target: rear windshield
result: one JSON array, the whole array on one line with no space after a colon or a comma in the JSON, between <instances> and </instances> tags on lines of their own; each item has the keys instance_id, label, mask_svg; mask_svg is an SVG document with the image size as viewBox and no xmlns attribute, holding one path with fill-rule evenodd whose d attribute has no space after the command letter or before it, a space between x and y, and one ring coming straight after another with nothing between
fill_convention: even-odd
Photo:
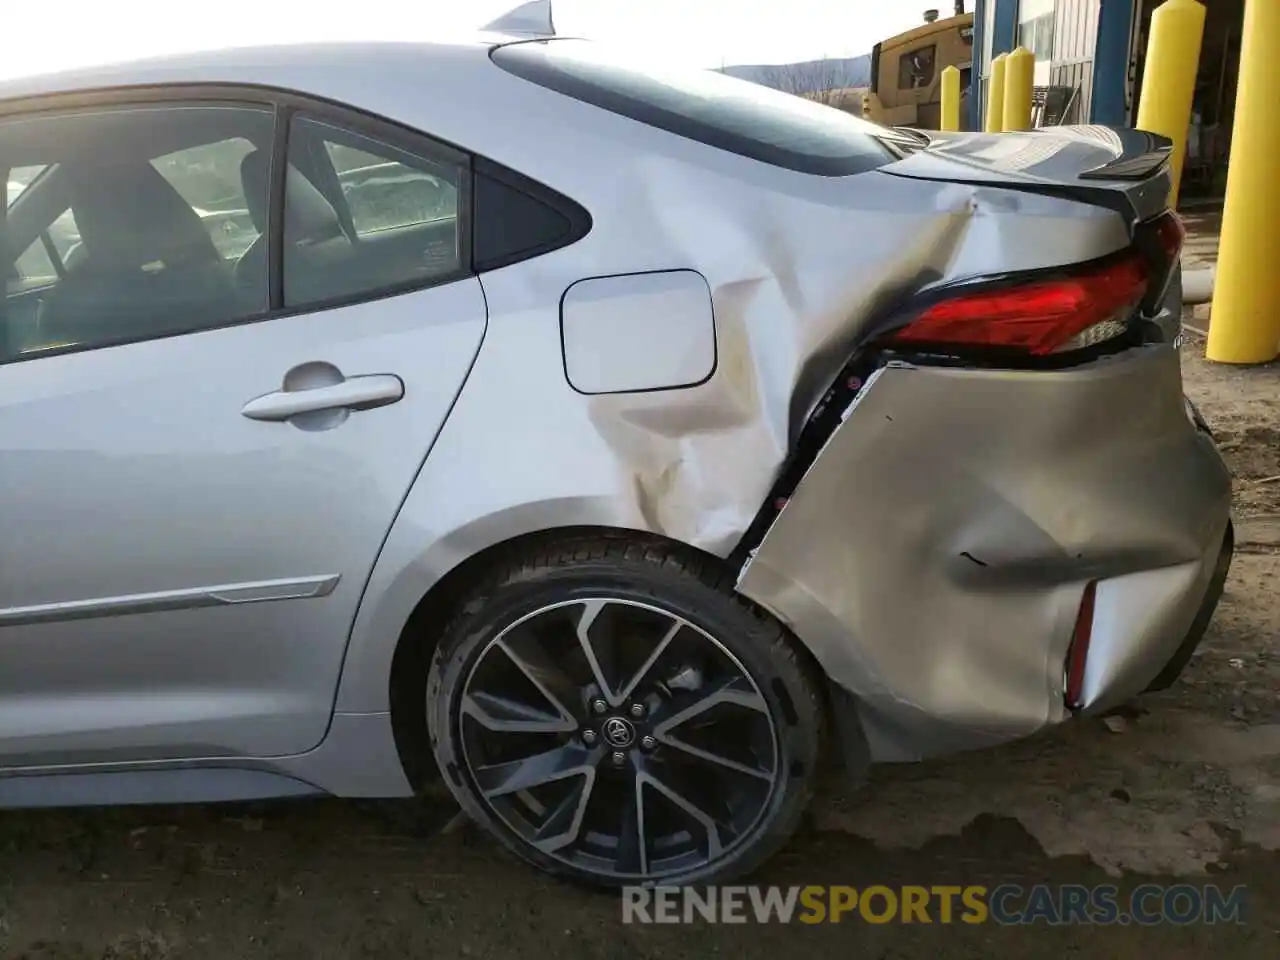
<instances>
[{"instance_id":1,"label":"rear windshield","mask_svg":"<svg viewBox=\"0 0 1280 960\"><path fill-rule=\"evenodd\" d=\"M903 156L908 141L890 130L819 103L710 70L666 68L584 40L560 39L512 43L493 50L493 62L512 74L593 105L704 144L784 168L827 176L847 176L885 165Z\"/></svg>"}]
</instances>

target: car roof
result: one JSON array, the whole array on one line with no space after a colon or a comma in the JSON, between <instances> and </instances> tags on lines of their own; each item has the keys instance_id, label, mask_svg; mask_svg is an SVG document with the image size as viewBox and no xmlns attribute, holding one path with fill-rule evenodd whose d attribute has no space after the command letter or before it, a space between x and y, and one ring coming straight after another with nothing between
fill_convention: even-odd
<instances>
[{"instance_id":1,"label":"car roof","mask_svg":"<svg viewBox=\"0 0 1280 960\"><path fill-rule=\"evenodd\" d=\"M454 37L405 41L363 40L247 46L179 54L0 81L0 116L17 101L23 108L45 95L164 86L183 87L202 85L285 91L350 107L424 133L435 140L515 169L566 193L577 180L573 168L545 137L547 125L558 126L569 113L597 110L522 79L495 65L488 54L496 45L533 40L529 33L477 31ZM657 132L639 131L647 138Z\"/></svg>"},{"instance_id":2,"label":"car roof","mask_svg":"<svg viewBox=\"0 0 1280 960\"><path fill-rule=\"evenodd\" d=\"M389 67L412 65L417 73L481 62L496 44L530 38L482 31L445 38L414 40L372 40L289 43L219 48L114 62L0 80L0 100L123 87L174 84L221 83L280 87L306 93L322 94L310 81L322 70L339 70L345 73L368 71L367 77L385 76Z\"/></svg>"}]
</instances>

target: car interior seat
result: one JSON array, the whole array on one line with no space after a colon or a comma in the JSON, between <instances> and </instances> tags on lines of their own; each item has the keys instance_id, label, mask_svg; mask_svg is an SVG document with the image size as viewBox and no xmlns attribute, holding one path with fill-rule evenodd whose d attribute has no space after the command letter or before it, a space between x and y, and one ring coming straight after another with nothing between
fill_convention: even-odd
<instances>
[{"instance_id":1,"label":"car interior seat","mask_svg":"<svg viewBox=\"0 0 1280 960\"><path fill-rule=\"evenodd\" d=\"M359 278L351 275L356 266L354 246L344 231L337 210L294 164L289 164L286 172L284 240L285 303L315 303L361 290ZM267 151L257 150L243 157L240 171L250 216L259 235L237 262L235 273L237 286L253 288L262 284L268 267L267 217L270 179L271 157Z\"/></svg>"},{"instance_id":2,"label":"car interior seat","mask_svg":"<svg viewBox=\"0 0 1280 960\"><path fill-rule=\"evenodd\" d=\"M234 319L242 313L228 265L222 260L200 216L152 165L144 160L106 166L89 163L64 168L73 211L85 251L84 261L70 271L44 302L40 323L48 338L64 342L106 342L173 333Z\"/></svg>"}]
</instances>

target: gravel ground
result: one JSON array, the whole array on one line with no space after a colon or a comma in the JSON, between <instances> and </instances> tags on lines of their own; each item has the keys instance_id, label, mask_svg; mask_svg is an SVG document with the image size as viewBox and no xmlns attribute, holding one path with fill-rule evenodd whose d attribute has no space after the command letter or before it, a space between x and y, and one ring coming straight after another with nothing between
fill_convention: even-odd
<instances>
[{"instance_id":1,"label":"gravel ground","mask_svg":"<svg viewBox=\"0 0 1280 960\"><path fill-rule=\"evenodd\" d=\"M1182 682L1122 717L1078 722L1021 744L935 763L878 770L865 791L823 796L805 833L755 880L777 884L1116 883L1123 889L1144 882L1247 884L1251 895L1244 925L1223 927L879 925L623 926L617 899L560 885L514 863L467 828L406 834L370 808L336 801L242 807L201 807L0 814L0 957L93 960L558 956L620 958L805 955L811 957L1047 957L1089 952L1099 957L1277 957L1280 944L1280 661L1274 641L1280 621L1280 370L1215 368L1201 361L1194 340L1185 353L1188 389L1218 433L1237 479L1238 553L1221 610ZM426 810L442 824L452 811L441 803Z\"/></svg>"}]
</instances>

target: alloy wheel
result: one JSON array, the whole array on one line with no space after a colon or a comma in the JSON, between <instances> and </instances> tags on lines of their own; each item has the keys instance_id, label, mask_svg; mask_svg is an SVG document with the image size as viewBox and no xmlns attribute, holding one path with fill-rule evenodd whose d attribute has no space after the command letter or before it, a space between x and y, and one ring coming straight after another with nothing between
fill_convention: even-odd
<instances>
[{"instance_id":1,"label":"alloy wheel","mask_svg":"<svg viewBox=\"0 0 1280 960\"><path fill-rule=\"evenodd\" d=\"M752 835L780 784L778 732L768 702L746 668L725 646L700 627L654 605L608 597L587 597L545 606L508 625L480 651L455 706L462 760L475 796L522 841L573 870L608 882L655 882L668 875L685 874L721 860Z\"/></svg>"}]
</instances>

